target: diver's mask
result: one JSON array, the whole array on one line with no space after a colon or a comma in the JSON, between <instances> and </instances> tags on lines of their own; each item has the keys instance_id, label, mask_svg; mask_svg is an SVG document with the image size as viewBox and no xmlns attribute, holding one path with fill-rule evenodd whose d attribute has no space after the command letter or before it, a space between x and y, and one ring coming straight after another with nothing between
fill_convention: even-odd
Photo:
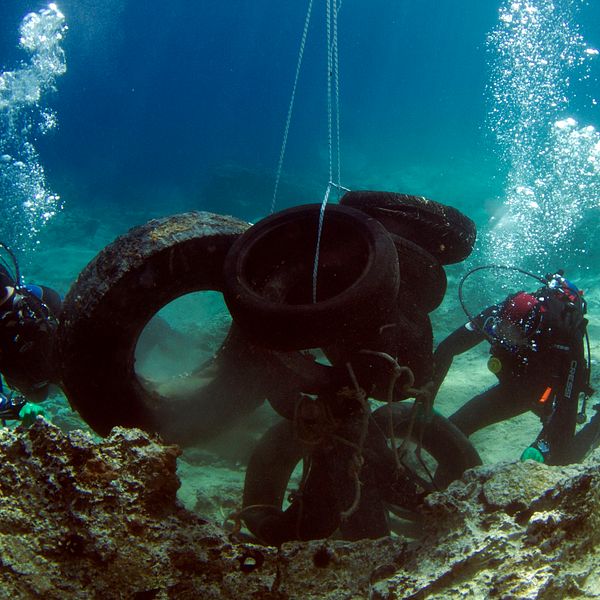
<instances>
[{"instance_id":1,"label":"diver's mask","mask_svg":"<svg viewBox=\"0 0 600 600\"><path fill-rule=\"evenodd\" d=\"M483 327L485 333L494 341L512 352L527 348L534 349L532 337L539 321L539 300L534 296L525 292L520 292L506 300L498 312L487 319Z\"/></svg>"}]
</instances>

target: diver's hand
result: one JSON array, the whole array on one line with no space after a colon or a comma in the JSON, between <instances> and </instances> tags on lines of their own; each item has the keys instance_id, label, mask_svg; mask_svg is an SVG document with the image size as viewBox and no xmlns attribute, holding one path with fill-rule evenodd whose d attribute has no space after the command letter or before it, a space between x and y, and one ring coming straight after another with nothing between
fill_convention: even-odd
<instances>
[{"instance_id":1,"label":"diver's hand","mask_svg":"<svg viewBox=\"0 0 600 600\"><path fill-rule=\"evenodd\" d=\"M545 462L544 457L541 451L537 447L531 446L524 450L520 458L522 462L526 460L533 460L537 462L543 463Z\"/></svg>"},{"instance_id":2,"label":"diver's hand","mask_svg":"<svg viewBox=\"0 0 600 600\"><path fill-rule=\"evenodd\" d=\"M23 426L28 427L33 424L37 416L46 416L45 410L41 405L34 403L27 402L21 409L19 412L19 417Z\"/></svg>"}]
</instances>

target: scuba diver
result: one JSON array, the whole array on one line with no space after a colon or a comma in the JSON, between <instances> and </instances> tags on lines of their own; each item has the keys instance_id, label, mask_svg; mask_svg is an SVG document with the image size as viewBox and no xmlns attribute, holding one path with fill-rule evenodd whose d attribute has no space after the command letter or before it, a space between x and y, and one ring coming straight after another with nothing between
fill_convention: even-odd
<instances>
[{"instance_id":1,"label":"scuba diver","mask_svg":"<svg viewBox=\"0 0 600 600\"><path fill-rule=\"evenodd\" d=\"M532 293L521 291L506 298L502 303L487 308L441 342L434 353L434 385L437 392L451 365L454 357L465 352L487 339L491 343L488 367L498 378L498 383L470 400L448 418L467 436L480 429L531 410L540 417L543 427L536 439L521 455L521 460L531 459L550 464L566 464L582 460L587 452L600 440L600 412L596 412L590 422L575 435L576 423L586 422L585 403L593 391L590 387L590 372L589 343L586 332L586 304L582 292L559 272L540 279L545 285ZM584 398L582 411L578 413L579 398L582 393ZM584 339L587 343L588 361L585 360ZM595 405L596 411L600 411L600 405Z\"/></svg>"},{"instance_id":2,"label":"scuba diver","mask_svg":"<svg viewBox=\"0 0 600 600\"><path fill-rule=\"evenodd\" d=\"M11 250L4 244L0 242L0 246L10 255L14 268L14 275L10 271L4 259L0 265L0 371L9 389L18 391L18 395L6 394L0 378L0 420L22 419L24 422L33 416L44 413L35 403L45 400L48 395L50 385L57 379L53 356L54 338L61 312L62 302L60 295L53 289L43 286L22 283L17 261Z\"/></svg>"}]
</instances>

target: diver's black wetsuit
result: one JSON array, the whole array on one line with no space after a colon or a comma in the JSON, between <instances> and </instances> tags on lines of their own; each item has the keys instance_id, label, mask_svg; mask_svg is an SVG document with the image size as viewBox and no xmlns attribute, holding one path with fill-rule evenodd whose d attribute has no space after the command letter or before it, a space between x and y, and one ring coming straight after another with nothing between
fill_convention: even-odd
<instances>
[{"instance_id":1,"label":"diver's black wetsuit","mask_svg":"<svg viewBox=\"0 0 600 600\"><path fill-rule=\"evenodd\" d=\"M583 333L585 329L585 320L570 327L551 326L542 319L528 345L513 348L491 338L490 352L498 383L470 400L449 418L468 436L480 429L531 410L541 418L543 427L534 444L548 464L565 464L581 460L600 429L600 413L596 414L590 423L574 437L580 392L587 390L588 374L584 354ZM437 389L445 378L454 357L472 348L488 338L485 333L487 323L502 313L504 304L488 308L470 322L456 330L440 343L434 354L434 381Z\"/></svg>"},{"instance_id":2,"label":"diver's black wetsuit","mask_svg":"<svg viewBox=\"0 0 600 600\"><path fill-rule=\"evenodd\" d=\"M40 401L46 399L49 384L55 380L55 370L52 358L55 328L60 315L62 304L60 295L54 290L45 286L27 285L17 289L16 283L4 266L0 265L0 371L10 387L18 389L31 401Z\"/></svg>"}]
</instances>

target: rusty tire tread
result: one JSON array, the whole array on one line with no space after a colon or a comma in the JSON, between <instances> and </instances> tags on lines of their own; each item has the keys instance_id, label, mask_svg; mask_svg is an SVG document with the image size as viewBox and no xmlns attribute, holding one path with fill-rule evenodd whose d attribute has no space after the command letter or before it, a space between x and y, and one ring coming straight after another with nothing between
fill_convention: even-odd
<instances>
[{"instance_id":1,"label":"rusty tire tread","mask_svg":"<svg viewBox=\"0 0 600 600\"><path fill-rule=\"evenodd\" d=\"M266 347L284 350L299 350L324 346L333 341L355 336L380 324L396 301L399 281L397 253L390 236L377 220L353 208L329 205L325 211L323 234L321 239L316 303L312 299L312 274L320 204L309 204L294 207L269 216L248 229L234 244L227 256L224 268L224 297L232 316L249 338Z\"/></svg>"},{"instance_id":2,"label":"rusty tire tread","mask_svg":"<svg viewBox=\"0 0 600 600\"><path fill-rule=\"evenodd\" d=\"M65 297L58 335L58 350L63 388L71 405L98 434L107 435L114 426L140 427L149 431L161 431L163 424L157 408L163 399L148 392L140 383L134 371L134 352L139 335L152 316L168 303L187 293L203 290L222 290L222 262L233 241L249 226L246 222L233 218L204 212L189 212L150 221L121 235L99 253L82 271Z\"/></svg>"},{"instance_id":3,"label":"rusty tire tread","mask_svg":"<svg viewBox=\"0 0 600 600\"><path fill-rule=\"evenodd\" d=\"M341 199L339 204L356 208L378 219L392 233L408 239L417 244L439 260L442 265L460 262L470 255L476 240L476 227L474 222L456 208L433 201L424 197L383 191L349 191Z\"/></svg>"}]
</instances>

